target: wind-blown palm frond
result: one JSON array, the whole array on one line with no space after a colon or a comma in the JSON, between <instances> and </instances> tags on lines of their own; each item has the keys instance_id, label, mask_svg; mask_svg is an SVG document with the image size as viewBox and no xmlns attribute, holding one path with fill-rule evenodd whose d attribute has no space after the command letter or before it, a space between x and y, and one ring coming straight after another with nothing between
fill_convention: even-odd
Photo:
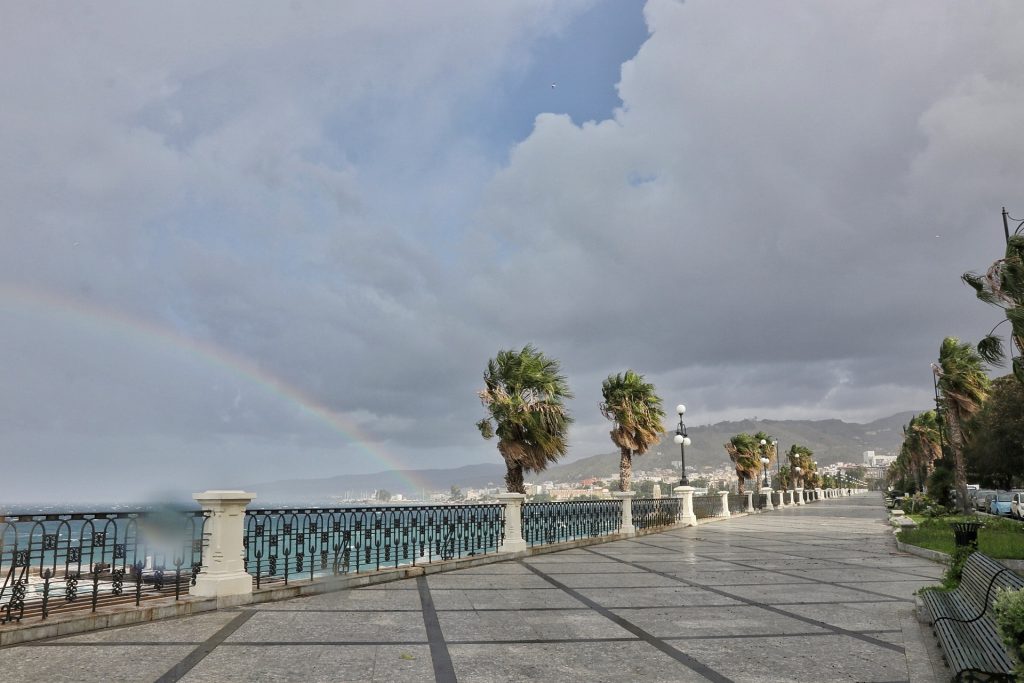
<instances>
[{"instance_id":1,"label":"wind-blown palm frond","mask_svg":"<svg viewBox=\"0 0 1024 683\"><path fill-rule=\"evenodd\" d=\"M1011 335L1014 345L1024 353L1024 236L1013 236L1008 240L1004 257L993 262L984 275L972 272L964 273L961 277L964 282L974 290L978 299L1003 310L1012 327ZM978 344L978 352L988 363L999 364L1005 359L1005 351L1001 344L994 344L991 332ZM1019 373L1015 370L1019 380L1024 382L1024 372Z\"/></svg>"},{"instance_id":2,"label":"wind-blown palm frond","mask_svg":"<svg viewBox=\"0 0 1024 683\"><path fill-rule=\"evenodd\" d=\"M724 447L733 463L738 479L738 493L744 493L746 479L756 478L760 466L759 439L755 439L751 434L741 433L730 438Z\"/></svg>"},{"instance_id":3,"label":"wind-blown palm frond","mask_svg":"<svg viewBox=\"0 0 1024 683\"><path fill-rule=\"evenodd\" d=\"M550 359L530 344L519 350L502 350L488 364L484 376L484 389L477 394L489 415L476 425L484 439L499 437L498 449L507 464L506 484L510 492L524 493L523 472L528 471L539 472L565 454L567 447L567 432L572 420L564 403L572 394L556 360Z\"/></svg>"},{"instance_id":4,"label":"wind-blown palm frond","mask_svg":"<svg viewBox=\"0 0 1024 683\"><path fill-rule=\"evenodd\" d=\"M938 388L942 396L942 411L949 435L949 444L954 457L954 474L959 500L965 512L967 511L967 496L964 451L965 442L970 439L970 419L979 412L989 393L990 383L982 358L969 343L961 343L956 337L946 337L940 348L938 367L934 365Z\"/></svg>"},{"instance_id":5,"label":"wind-blown palm frond","mask_svg":"<svg viewBox=\"0 0 1024 683\"><path fill-rule=\"evenodd\" d=\"M610 433L611 439L620 448L620 491L630 491L633 455L642 455L653 445L659 442L664 432L662 402L653 385L644 381L644 377L628 369L625 373L608 376L602 384L603 401L599 406L602 415L613 422L613 428Z\"/></svg>"}]
</instances>

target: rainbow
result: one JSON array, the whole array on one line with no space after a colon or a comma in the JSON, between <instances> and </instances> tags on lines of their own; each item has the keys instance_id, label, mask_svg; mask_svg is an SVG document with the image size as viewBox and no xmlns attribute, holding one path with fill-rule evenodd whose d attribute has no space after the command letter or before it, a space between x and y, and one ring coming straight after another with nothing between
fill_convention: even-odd
<instances>
[{"instance_id":1,"label":"rainbow","mask_svg":"<svg viewBox=\"0 0 1024 683\"><path fill-rule=\"evenodd\" d=\"M325 406L307 393L271 373L249 359L207 342L183 335L167 327L130 316L122 312L77 299L42 290L0 283L0 308L18 309L31 315L47 315L84 327L108 332L112 329L140 344L163 350L181 352L219 370L224 371L292 406L298 407L301 412L339 434L387 470L395 472L408 487L411 494L431 488L430 484L415 477L392 456L364 433L356 423Z\"/></svg>"}]
</instances>

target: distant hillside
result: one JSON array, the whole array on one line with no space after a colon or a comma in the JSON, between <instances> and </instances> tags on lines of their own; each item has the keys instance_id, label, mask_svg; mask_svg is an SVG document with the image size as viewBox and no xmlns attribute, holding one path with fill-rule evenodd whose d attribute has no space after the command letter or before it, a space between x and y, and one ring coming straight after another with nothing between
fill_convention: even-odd
<instances>
[{"instance_id":1,"label":"distant hillside","mask_svg":"<svg viewBox=\"0 0 1024 683\"><path fill-rule=\"evenodd\" d=\"M686 461L688 468L716 467L728 463L728 458L723 446L736 433L764 431L777 439L783 453L795 442L811 449L820 465L842 462L861 462L863 451L896 452L902 443L902 428L915 413L908 411L866 424L849 423L838 420L811 421L807 420L743 420L688 428L692 445L686 448ZM618 472L618 452L609 452L554 466L542 474L543 480L576 480L591 476L606 476ZM674 430L646 454L634 459L634 467L638 469L670 468L674 465L678 469L680 449L672 440Z\"/></svg>"},{"instance_id":2,"label":"distant hillside","mask_svg":"<svg viewBox=\"0 0 1024 683\"><path fill-rule=\"evenodd\" d=\"M744 420L689 428L689 434L693 443L686 451L688 468L717 467L729 461L722 445L732 436L741 432L753 433L762 430L777 438L784 452L794 442L812 448L820 465L838 462L861 462L863 451L896 452L902 441L902 428L914 413L906 412L865 424L849 423L838 420L806 421ZM495 452L495 461L462 467L380 472L360 475L341 475L327 478L286 480L251 484L244 487L258 494L260 504L275 503L311 504L332 502L340 497L357 497L381 489L410 496L420 496L423 490L415 490L410 480L429 490L442 491L453 485L463 488L503 486L504 467ZM593 476L608 476L618 473L618 453L607 452L551 467L540 476L531 476L530 480L576 481ZM661 444L635 460L636 469L679 467L679 447L672 442L673 431L666 435Z\"/></svg>"}]
</instances>

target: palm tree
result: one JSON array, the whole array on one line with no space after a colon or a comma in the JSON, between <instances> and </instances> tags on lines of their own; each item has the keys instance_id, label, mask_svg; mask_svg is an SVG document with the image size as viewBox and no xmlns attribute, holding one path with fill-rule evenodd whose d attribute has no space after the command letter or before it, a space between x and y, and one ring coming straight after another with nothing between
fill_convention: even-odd
<instances>
[{"instance_id":1,"label":"palm tree","mask_svg":"<svg viewBox=\"0 0 1024 683\"><path fill-rule=\"evenodd\" d=\"M938 366L932 366L937 378L937 385L942 397L943 412L949 435L949 445L954 457L954 478L959 501L964 513L968 513L964 449L965 443L970 437L968 420L980 411L990 391L990 381L985 372L985 366L979 353L968 343L961 343L956 337L948 337L943 340L940 350Z\"/></svg>"},{"instance_id":2,"label":"palm tree","mask_svg":"<svg viewBox=\"0 0 1024 683\"><path fill-rule=\"evenodd\" d=\"M787 457L793 476L794 488L803 488L805 477L811 476L815 467L813 459L813 453L809 448L797 444L793 444L787 453ZM802 470L799 472L795 471L798 466Z\"/></svg>"},{"instance_id":3,"label":"palm tree","mask_svg":"<svg viewBox=\"0 0 1024 683\"><path fill-rule=\"evenodd\" d=\"M525 471L540 472L566 453L568 428L572 421L564 402L573 396L556 360L548 358L531 344L519 350L501 350L494 359L489 360L484 376L485 388L478 394L489 415L476 424L485 440L498 435L498 449L506 464L506 484L508 492L525 493L523 476Z\"/></svg>"},{"instance_id":4,"label":"palm tree","mask_svg":"<svg viewBox=\"0 0 1024 683\"><path fill-rule=\"evenodd\" d=\"M934 462L942 456L940 425L935 411L927 411L911 418L910 422L904 428L904 439L898 459L903 458L902 472L915 482L919 491L924 491L924 484L934 467Z\"/></svg>"},{"instance_id":5,"label":"palm tree","mask_svg":"<svg viewBox=\"0 0 1024 683\"><path fill-rule=\"evenodd\" d=\"M745 487L745 478L756 478L760 463L760 440L747 433L742 433L731 437L729 442L723 445L734 465L738 480L738 493L743 495Z\"/></svg>"},{"instance_id":6,"label":"palm tree","mask_svg":"<svg viewBox=\"0 0 1024 683\"><path fill-rule=\"evenodd\" d=\"M1024 354L1024 236L1015 235L1008 239L1004 257L994 262L983 276L971 271L962 275L962 280L974 289L978 299L1002 309L1006 317L1003 322L1010 321L1012 343ZM983 360L993 364L1001 364L1005 356L1001 338L996 336L994 327L977 345L977 350ZM1019 381L1024 382L1024 357L1013 358L1013 372Z\"/></svg>"},{"instance_id":7,"label":"palm tree","mask_svg":"<svg viewBox=\"0 0 1024 683\"><path fill-rule=\"evenodd\" d=\"M665 430L662 420L664 416L661 399L656 393L654 385L644 381L644 377L628 369L624 374L610 375L602 384L603 401L599 406L603 416L612 421L614 426L610 433L611 439L620 450L620 491L629 491L632 472L632 456L644 454L651 445L658 443Z\"/></svg>"},{"instance_id":8,"label":"palm tree","mask_svg":"<svg viewBox=\"0 0 1024 683\"><path fill-rule=\"evenodd\" d=\"M762 431L758 431L753 437L758 444L760 450L757 457L756 467L760 473L766 470L770 470L777 458L775 439L770 435ZM760 460L762 456L767 457L769 462L764 467ZM764 442L763 446L759 445Z\"/></svg>"}]
</instances>

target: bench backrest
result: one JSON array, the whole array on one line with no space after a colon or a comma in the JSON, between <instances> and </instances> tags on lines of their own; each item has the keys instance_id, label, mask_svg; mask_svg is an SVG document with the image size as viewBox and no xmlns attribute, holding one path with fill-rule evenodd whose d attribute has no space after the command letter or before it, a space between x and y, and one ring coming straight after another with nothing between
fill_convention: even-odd
<instances>
[{"instance_id":1,"label":"bench backrest","mask_svg":"<svg viewBox=\"0 0 1024 683\"><path fill-rule=\"evenodd\" d=\"M964 566L959 591L962 598L970 603L979 614L989 609L996 595L996 587L1016 589L1024 588L1024 582L1011 571L991 558L979 552L975 552L969 556Z\"/></svg>"}]
</instances>

